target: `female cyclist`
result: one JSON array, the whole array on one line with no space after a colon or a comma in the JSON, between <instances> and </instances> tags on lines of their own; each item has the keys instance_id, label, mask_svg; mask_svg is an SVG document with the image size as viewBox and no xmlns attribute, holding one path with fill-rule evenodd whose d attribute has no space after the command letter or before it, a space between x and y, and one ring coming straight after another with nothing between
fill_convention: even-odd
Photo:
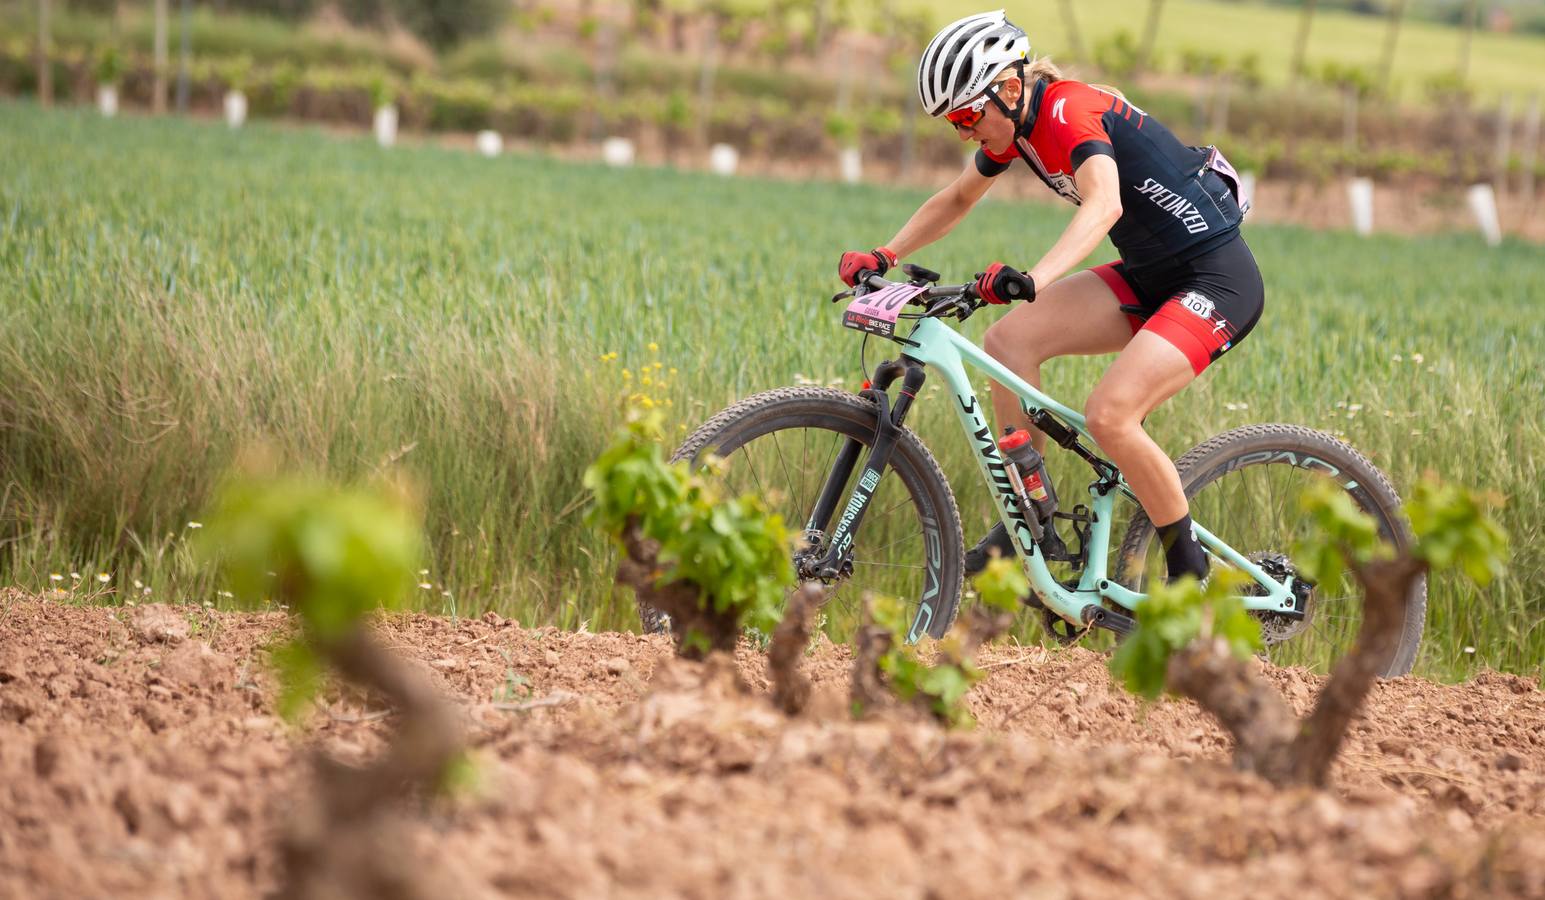
<instances>
[{"instance_id":1,"label":"female cyclist","mask_svg":"<svg viewBox=\"0 0 1545 900\"><path fill-rule=\"evenodd\" d=\"M1022 378L1039 387L1041 363L1058 356L1119 353L1089 396L1085 410L1089 431L1122 472L1163 539L1170 578L1208 573L1207 557L1192 532L1188 504L1172 459L1142 430L1142 419L1250 333L1265 303L1263 279L1237 227L1249 205L1238 197L1237 177L1215 149L1189 147L1114 90L1065 79L1046 58L1030 59L1028 36L998 11L967 16L942 29L925 49L918 68L918 95L929 116L945 116L962 139L982 145L961 175L924 203L889 242L871 251L844 252L838 273L850 286L864 270L883 274L900 259L948 234L1018 156L1054 191L1079 207L1060 238L1024 273L996 261L977 277L977 292L988 302L1032 301L1011 310L988 329L983 348ZM992 403L997 426L1029 428L1037 449L1044 450L1045 438L1031 427L1014 394L993 382ZM992 550L1010 556L1016 550L1001 522L966 555L967 574L981 570ZM1108 234L1121 257L1116 262L1068 275Z\"/></svg>"}]
</instances>

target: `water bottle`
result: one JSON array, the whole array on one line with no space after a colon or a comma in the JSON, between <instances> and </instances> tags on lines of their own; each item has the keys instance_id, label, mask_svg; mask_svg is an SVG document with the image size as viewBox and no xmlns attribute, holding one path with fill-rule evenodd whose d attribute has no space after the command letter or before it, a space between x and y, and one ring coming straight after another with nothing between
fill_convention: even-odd
<instances>
[{"instance_id":1,"label":"water bottle","mask_svg":"<svg viewBox=\"0 0 1545 900\"><path fill-rule=\"evenodd\" d=\"M1004 436L998 441L998 447L1011 469L1011 480L1017 479L1022 485L1023 495L1034 509L1036 517L1043 525L1050 522L1057 509L1057 499L1042 456L1031 443L1029 431L1010 427L1005 429Z\"/></svg>"}]
</instances>

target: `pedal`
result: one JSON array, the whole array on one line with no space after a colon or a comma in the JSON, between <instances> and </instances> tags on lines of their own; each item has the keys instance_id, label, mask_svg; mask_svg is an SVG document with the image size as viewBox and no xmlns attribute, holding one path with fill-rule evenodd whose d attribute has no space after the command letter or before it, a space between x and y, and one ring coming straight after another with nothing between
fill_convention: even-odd
<instances>
[{"instance_id":1,"label":"pedal","mask_svg":"<svg viewBox=\"0 0 1545 900\"><path fill-rule=\"evenodd\" d=\"M1087 627L1099 628L1113 632L1121 636L1129 635L1137 629L1137 622L1133 618L1098 604L1090 604L1081 611L1080 617Z\"/></svg>"}]
</instances>

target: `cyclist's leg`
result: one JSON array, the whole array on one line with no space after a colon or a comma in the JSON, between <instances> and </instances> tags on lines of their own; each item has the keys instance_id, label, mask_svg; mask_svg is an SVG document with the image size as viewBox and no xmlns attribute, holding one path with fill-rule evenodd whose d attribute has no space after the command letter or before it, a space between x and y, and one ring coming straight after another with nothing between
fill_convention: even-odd
<instances>
[{"instance_id":1,"label":"cyclist's leg","mask_svg":"<svg viewBox=\"0 0 1545 900\"><path fill-rule=\"evenodd\" d=\"M1142 429L1142 419L1189 384L1198 375L1187 355L1154 330L1146 329L1137 333L1104 374L1085 404L1086 421L1092 436L1115 463L1154 523L1171 523L1187 514L1187 503L1173 461Z\"/></svg>"},{"instance_id":2,"label":"cyclist's leg","mask_svg":"<svg viewBox=\"0 0 1545 900\"><path fill-rule=\"evenodd\" d=\"M1206 557L1189 530L1189 510L1174 463L1142 429L1142 420L1159 405L1179 391L1250 332L1263 310L1264 291L1258 270L1243 240L1236 240L1191 263L1192 274L1171 289L1170 298L1158 308L1100 380L1086 405L1086 419L1091 433L1118 466L1164 540L1171 577L1180 573L1203 574L1207 568Z\"/></svg>"},{"instance_id":3,"label":"cyclist's leg","mask_svg":"<svg viewBox=\"0 0 1545 900\"><path fill-rule=\"evenodd\" d=\"M1189 512L1173 462L1144 432L1140 422L1156 407L1182 389L1211 364L1246 337L1258 321L1264 305L1264 288L1257 265L1243 239L1236 239L1188 263L1189 274L1164 290L1162 302L1103 376L1086 403L1086 417L1092 436L1117 464L1155 525L1177 521Z\"/></svg>"},{"instance_id":4,"label":"cyclist's leg","mask_svg":"<svg viewBox=\"0 0 1545 900\"><path fill-rule=\"evenodd\" d=\"M1133 322L1120 308L1122 301L1095 271L1087 270L1065 277L1039 293L1034 302L1014 307L990 327L984 336L983 349L1026 381L1040 387L1040 364L1052 358L1069 355L1095 355L1120 351L1133 338ZM996 429L1012 426L1030 429L1036 448L1044 450L1044 436L1030 426L1022 411L1018 396L993 380L990 389Z\"/></svg>"}]
</instances>

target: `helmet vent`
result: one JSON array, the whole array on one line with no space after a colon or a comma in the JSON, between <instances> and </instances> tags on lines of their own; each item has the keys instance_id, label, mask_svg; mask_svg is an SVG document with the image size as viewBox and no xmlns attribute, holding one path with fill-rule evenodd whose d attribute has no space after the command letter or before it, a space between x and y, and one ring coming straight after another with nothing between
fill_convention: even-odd
<instances>
[{"instance_id":1,"label":"helmet vent","mask_svg":"<svg viewBox=\"0 0 1545 900\"><path fill-rule=\"evenodd\" d=\"M918 66L918 96L928 114L937 116L968 103L986 89L1005 68L1026 58L1029 43L1024 31L1008 21L1002 9L967 16L946 26L937 33L925 49Z\"/></svg>"}]
</instances>

